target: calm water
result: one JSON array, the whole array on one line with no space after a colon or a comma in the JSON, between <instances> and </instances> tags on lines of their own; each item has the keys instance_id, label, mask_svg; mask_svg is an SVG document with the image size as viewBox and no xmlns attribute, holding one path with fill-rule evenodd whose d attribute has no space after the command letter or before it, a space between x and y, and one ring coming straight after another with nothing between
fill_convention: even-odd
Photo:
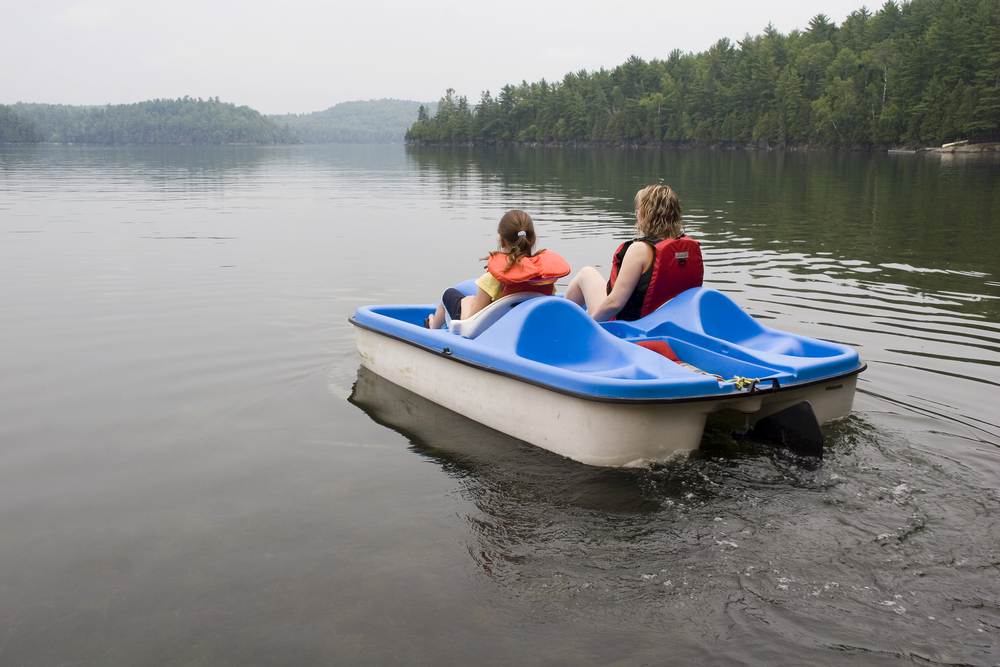
<instances>
[{"instance_id":1,"label":"calm water","mask_svg":"<svg viewBox=\"0 0 1000 667\"><path fill-rule=\"evenodd\" d=\"M0 665L564 665L1000 664L1000 160L956 156L544 150L408 150L402 147L122 148L0 146ZM502 211L519 206L533 214L542 242L576 266L606 266L616 244L629 236L633 192L661 179L680 192L689 231L707 250L707 281L770 325L856 346L867 363L852 417L828 427L824 464L807 466L734 435L731 423L711 422L700 450L652 470L588 468L493 432L361 371L348 318L361 303L431 302L443 287L479 273Z\"/></svg>"}]
</instances>

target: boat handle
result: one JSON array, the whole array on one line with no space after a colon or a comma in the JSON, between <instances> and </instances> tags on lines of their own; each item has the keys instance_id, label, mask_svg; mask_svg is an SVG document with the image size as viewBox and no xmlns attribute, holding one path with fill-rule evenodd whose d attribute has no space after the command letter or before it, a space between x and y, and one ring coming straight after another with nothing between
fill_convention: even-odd
<instances>
[{"instance_id":1,"label":"boat handle","mask_svg":"<svg viewBox=\"0 0 1000 667\"><path fill-rule=\"evenodd\" d=\"M766 379L752 379L748 393L748 394L752 395L756 392L759 383L768 380ZM780 383L778 378L776 377L770 379L772 383L771 391L775 391L780 389Z\"/></svg>"}]
</instances>

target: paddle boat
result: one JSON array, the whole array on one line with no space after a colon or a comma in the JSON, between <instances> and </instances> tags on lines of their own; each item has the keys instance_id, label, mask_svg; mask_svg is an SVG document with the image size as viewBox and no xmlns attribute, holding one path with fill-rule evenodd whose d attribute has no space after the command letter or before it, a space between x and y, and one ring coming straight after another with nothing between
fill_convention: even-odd
<instances>
[{"instance_id":1,"label":"paddle boat","mask_svg":"<svg viewBox=\"0 0 1000 667\"><path fill-rule=\"evenodd\" d=\"M429 330L422 324L436 304L363 306L351 318L363 366L391 382L491 428L582 463L599 466L634 466L663 461L699 446L708 414L730 409L744 415L746 426L762 438L778 441L802 453L821 456L823 438L819 425L845 416L851 412L858 374L866 368L854 348L776 330L757 322L726 295L708 287L697 287L687 290L640 320L597 323L578 305L560 297L527 292L504 296L468 320L452 320L445 329Z\"/></svg>"}]
</instances>

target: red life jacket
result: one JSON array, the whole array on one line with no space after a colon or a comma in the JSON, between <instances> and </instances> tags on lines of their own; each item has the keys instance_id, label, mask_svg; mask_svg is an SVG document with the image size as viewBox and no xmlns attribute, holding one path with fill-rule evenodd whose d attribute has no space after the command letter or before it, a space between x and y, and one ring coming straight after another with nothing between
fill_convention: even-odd
<instances>
[{"instance_id":1,"label":"red life jacket","mask_svg":"<svg viewBox=\"0 0 1000 667\"><path fill-rule=\"evenodd\" d=\"M555 292L554 280L570 274L570 267L566 260L556 253L544 250L531 257L523 257L508 270L504 271L510 258L504 253L495 253L489 259L487 269L503 286L501 297L520 292L531 291L552 296Z\"/></svg>"},{"instance_id":2,"label":"red life jacket","mask_svg":"<svg viewBox=\"0 0 1000 667\"><path fill-rule=\"evenodd\" d=\"M659 306L688 289L703 285L704 267L699 243L690 237L682 236L676 239L661 240L655 237L636 239L650 245L655 256L648 270L644 271L627 303L614 319L629 321L638 319L656 310ZM610 295L627 251L634 240L623 243L615 253L607 290Z\"/></svg>"}]
</instances>

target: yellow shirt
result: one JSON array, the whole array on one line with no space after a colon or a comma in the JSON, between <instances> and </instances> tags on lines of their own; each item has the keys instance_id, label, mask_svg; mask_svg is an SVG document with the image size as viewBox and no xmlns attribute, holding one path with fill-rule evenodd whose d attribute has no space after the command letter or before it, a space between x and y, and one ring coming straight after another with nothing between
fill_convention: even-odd
<instances>
[{"instance_id":1,"label":"yellow shirt","mask_svg":"<svg viewBox=\"0 0 1000 667\"><path fill-rule=\"evenodd\" d=\"M502 293L502 285L491 273L487 272L476 281L477 286L484 290L490 296L493 301L499 299Z\"/></svg>"}]
</instances>

